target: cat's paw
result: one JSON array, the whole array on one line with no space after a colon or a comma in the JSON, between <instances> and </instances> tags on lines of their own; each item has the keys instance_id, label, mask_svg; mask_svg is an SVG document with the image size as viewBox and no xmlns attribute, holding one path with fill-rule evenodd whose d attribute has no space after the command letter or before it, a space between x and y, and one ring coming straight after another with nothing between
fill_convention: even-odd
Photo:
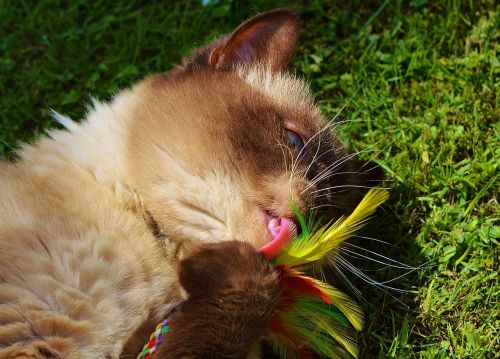
<instances>
[{"instance_id":1,"label":"cat's paw","mask_svg":"<svg viewBox=\"0 0 500 359\"><path fill-rule=\"evenodd\" d=\"M218 297L228 291L241 291L248 292L259 291L263 294L268 294L274 297L278 289L277 285L278 281L277 274L264 256L258 252L248 243L236 241L231 241L203 245L181 262L179 275L181 284L192 297Z\"/></svg>"},{"instance_id":2,"label":"cat's paw","mask_svg":"<svg viewBox=\"0 0 500 359\"><path fill-rule=\"evenodd\" d=\"M178 358L245 358L263 334L273 315L279 295L278 275L264 256L247 243L232 241L204 245L191 254L188 258L181 262L179 275L181 283L189 294L189 298L179 306L169 319L170 330L153 358L157 359Z\"/></svg>"}]
</instances>

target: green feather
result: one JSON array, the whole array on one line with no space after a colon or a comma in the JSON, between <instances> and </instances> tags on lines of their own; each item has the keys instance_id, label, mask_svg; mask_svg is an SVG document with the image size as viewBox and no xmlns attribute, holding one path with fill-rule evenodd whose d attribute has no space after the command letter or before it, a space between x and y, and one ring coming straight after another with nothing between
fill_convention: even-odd
<instances>
[{"instance_id":1,"label":"green feather","mask_svg":"<svg viewBox=\"0 0 500 359\"><path fill-rule=\"evenodd\" d=\"M357 357L358 353L356 342L356 331L352 328L344 315L333 306L328 306L319 299L312 297L302 297L288 310L280 316L286 328L295 335L300 342L312 348L319 354L325 357L332 358L346 358L352 356ZM351 354L346 356L347 353Z\"/></svg>"},{"instance_id":2,"label":"green feather","mask_svg":"<svg viewBox=\"0 0 500 359\"><path fill-rule=\"evenodd\" d=\"M296 238L299 240L303 238L307 238L309 235L309 228L305 219L303 215L300 211L296 203L291 203L291 206L296 215L298 220L301 227L301 236Z\"/></svg>"}]
</instances>

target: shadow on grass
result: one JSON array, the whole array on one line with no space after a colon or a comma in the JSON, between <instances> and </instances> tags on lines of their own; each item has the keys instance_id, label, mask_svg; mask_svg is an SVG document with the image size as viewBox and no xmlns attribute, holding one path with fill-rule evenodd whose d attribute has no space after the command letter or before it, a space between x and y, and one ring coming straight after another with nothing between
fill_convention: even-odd
<instances>
[{"instance_id":1,"label":"shadow on grass","mask_svg":"<svg viewBox=\"0 0 500 359\"><path fill-rule=\"evenodd\" d=\"M349 262L373 280L373 283L369 283L370 279L363 280L351 273L345 273L354 286L361 292L361 296L355 294L350 285L343 281L337 285L347 293L356 298L365 311L365 327L359 338L360 352L360 358L382 358L393 357L400 353L402 348L409 348L410 342L418 339L409 337L411 332L408 328L418 322L419 304L415 297L419 287L425 284L425 279L420 273L433 264L427 263L421 254L421 249L416 243L415 238L417 234L414 229L419 227L409 215L410 221L404 219L400 213L404 212L404 199L412 196L413 190L410 185L401 185L392 189L389 201L382 206L359 235L349 241L350 244L360 247L356 254L350 253ZM397 343L398 352L393 352L391 346ZM354 252L356 248L347 244L348 248Z\"/></svg>"}]
</instances>

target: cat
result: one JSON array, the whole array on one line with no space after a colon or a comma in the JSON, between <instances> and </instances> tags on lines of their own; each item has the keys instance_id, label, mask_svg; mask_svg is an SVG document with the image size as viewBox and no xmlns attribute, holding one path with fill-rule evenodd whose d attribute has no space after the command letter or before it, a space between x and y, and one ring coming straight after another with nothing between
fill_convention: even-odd
<instances>
[{"instance_id":1,"label":"cat","mask_svg":"<svg viewBox=\"0 0 500 359\"><path fill-rule=\"evenodd\" d=\"M304 213L312 206L332 210L324 216L337 216L352 209L366 187L373 186L381 176L381 170L357 159L344 149L313 99L304 81L286 71L298 40L299 26L296 14L289 9L278 9L251 17L230 34L194 51L193 55L169 73L149 76L131 88L121 91L108 103L94 102L93 107L80 124L62 115L54 114L65 130L52 130L49 136L21 147L17 162L0 162L0 358L117 358L128 350L138 350L151 329L188 296L178 279L177 265L202 244L238 240L259 248L274 239L277 227L290 225L296 216L291 204ZM342 188L341 197L334 194Z\"/></svg>"}]
</instances>

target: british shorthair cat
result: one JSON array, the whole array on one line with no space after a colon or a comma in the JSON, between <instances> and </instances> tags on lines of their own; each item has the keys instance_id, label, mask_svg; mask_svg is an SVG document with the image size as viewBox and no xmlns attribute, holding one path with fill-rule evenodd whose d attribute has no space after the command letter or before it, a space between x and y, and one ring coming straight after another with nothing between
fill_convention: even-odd
<instances>
[{"instance_id":1,"label":"british shorthair cat","mask_svg":"<svg viewBox=\"0 0 500 359\"><path fill-rule=\"evenodd\" d=\"M372 186L381 175L380 169L369 170L343 148L315 103L304 81L286 71L298 39L299 29L297 17L291 10L280 9L258 15L245 22L230 34L194 51L193 55L169 73L151 76L117 94L110 103L95 103L85 119L78 123L56 113L57 118L66 130L55 130L35 143L23 146L15 163L0 162L0 358L118 358L125 348L142 341L144 334L188 296L179 281L177 266L202 244L238 240L259 248L273 240L279 226L290 226L295 217L291 202L305 213L310 207L335 208L334 216L352 209L363 193L362 188ZM345 189L340 198L335 196L334 185Z\"/></svg>"}]
</instances>

